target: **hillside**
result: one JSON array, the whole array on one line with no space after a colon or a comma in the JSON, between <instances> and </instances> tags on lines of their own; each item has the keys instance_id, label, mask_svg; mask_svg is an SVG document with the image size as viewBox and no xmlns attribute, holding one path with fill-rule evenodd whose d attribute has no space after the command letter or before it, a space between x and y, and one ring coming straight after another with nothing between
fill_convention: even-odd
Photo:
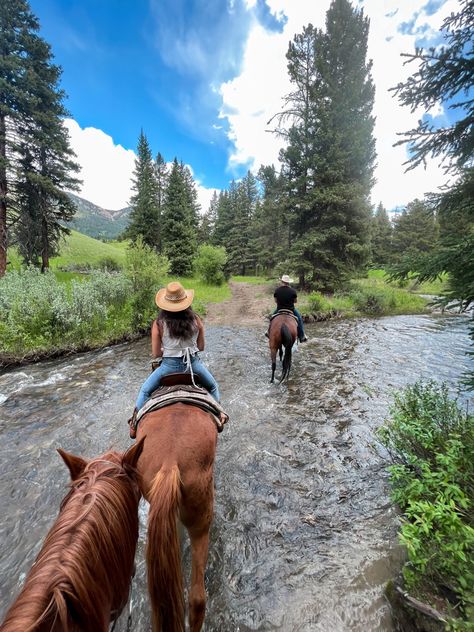
<instances>
[{"instance_id":1,"label":"hillside","mask_svg":"<svg viewBox=\"0 0 474 632\"><path fill-rule=\"evenodd\" d=\"M130 211L129 207L114 211L105 209L90 202L74 194L70 193L68 195L74 203L77 209L74 219L67 225L85 235L98 239L116 239L123 231L127 227Z\"/></svg>"},{"instance_id":2,"label":"hillside","mask_svg":"<svg viewBox=\"0 0 474 632\"><path fill-rule=\"evenodd\" d=\"M112 259L122 266L125 262L126 250L129 241L106 243L103 242L72 230L70 235L60 244L60 256L51 258L50 263L52 269L54 270L67 268L72 265L79 267L83 264L96 265L102 260L108 258ZM17 269L21 266L21 261L15 248L10 248L8 252L8 257L11 269Z\"/></svg>"}]
</instances>

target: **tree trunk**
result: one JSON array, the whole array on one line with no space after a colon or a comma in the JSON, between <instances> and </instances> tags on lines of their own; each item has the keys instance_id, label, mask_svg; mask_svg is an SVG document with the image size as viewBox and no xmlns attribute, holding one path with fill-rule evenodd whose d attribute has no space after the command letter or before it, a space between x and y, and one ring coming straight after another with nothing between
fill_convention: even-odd
<instances>
[{"instance_id":1,"label":"tree trunk","mask_svg":"<svg viewBox=\"0 0 474 632\"><path fill-rule=\"evenodd\" d=\"M0 115L0 278L4 276L6 271L7 257L7 194L8 190L6 170L6 124L4 115Z\"/></svg>"}]
</instances>

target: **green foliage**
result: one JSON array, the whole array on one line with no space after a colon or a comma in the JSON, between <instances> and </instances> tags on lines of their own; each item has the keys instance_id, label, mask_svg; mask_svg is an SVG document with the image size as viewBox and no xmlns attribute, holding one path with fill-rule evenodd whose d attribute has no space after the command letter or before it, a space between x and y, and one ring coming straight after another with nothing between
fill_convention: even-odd
<instances>
[{"instance_id":1,"label":"green foliage","mask_svg":"<svg viewBox=\"0 0 474 632\"><path fill-rule=\"evenodd\" d=\"M371 222L371 259L373 264L385 265L391 260L392 250L392 237L393 229L389 218L387 212L381 203L380 203Z\"/></svg>"},{"instance_id":2,"label":"green foliage","mask_svg":"<svg viewBox=\"0 0 474 632\"><path fill-rule=\"evenodd\" d=\"M312 313L326 311L330 304L328 300L319 292L314 292L309 294L307 298L307 302L308 308Z\"/></svg>"},{"instance_id":3,"label":"green foliage","mask_svg":"<svg viewBox=\"0 0 474 632\"><path fill-rule=\"evenodd\" d=\"M225 248L208 245L201 245L198 250L198 255L194 262L194 269L206 284L221 286L225 279L223 270L227 260L227 256Z\"/></svg>"},{"instance_id":4,"label":"green foliage","mask_svg":"<svg viewBox=\"0 0 474 632\"><path fill-rule=\"evenodd\" d=\"M130 202L131 207L130 222L125 232L125 236L135 242L140 236L142 241L149 246L158 250L160 239L160 210L158 203L159 186L156 177L156 173L148 141L142 129L139 137L133 183L133 195Z\"/></svg>"},{"instance_id":5,"label":"green foliage","mask_svg":"<svg viewBox=\"0 0 474 632\"><path fill-rule=\"evenodd\" d=\"M392 296L381 290L376 288L368 288L360 287L350 292L350 298L352 299L355 309L360 312L371 315L378 316L387 312L389 308L395 306Z\"/></svg>"},{"instance_id":6,"label":"green foliage","mask_svg":"<svg viewBox=\"0 0 474 632\"><path fill-rule=\"evenodd\" d=\"M74 174L80 167L75 163L63 119L68 113L63 104L64 91L59 87L61 68L53 63L53 56L49 44L39 36L39 23L25 0L4 0L0 6L0 39L2 46L0 65L0 187L2 193L0 204L0 277L5 273L7 244L17 241L21 255L27 264L41 264L43 270L49 266L49 259L56 250L61 235L67 232L63 223L71 219L76 210L64 190L76 189L79 183ZM7 227L13 224L12 229L7 240Z\"/></svg>"},{"instance_id":7,"label":"green foliage","mask_svg":"<svg viewBox=\"0 0 474 632\"><path fill-rule=\"evenodd\" d=\"M377 316L399 314L412 314L422 313L427 310L427 300L405 289L398 288L389 283L383 270L369 271L369 278L357 279L352 280L346 290L329 295L314 292L308 295L300 294L300 311L305 316L313 316L322 317L326 315L361 316L359 315Z\"/></svg>"},{"instance_id":8,"label":"green foliage","mask_svg":"<svg viewBox=\"0 0 474 632\"><path fill-rule=\"evenodd\" d=\"M286 201L291 237L288 258L289 267L298 273L300 286L329 290L343 286L350 276L365 263L371 253L368 242L370 215L368 197L372 184L375 153L373 105L374 88L371 76L371 62L366 60L369 23L362 10L353 7L348 0L333 0L326 15L326 32L316 29L310 23L290 44L287 55L289 75L295 90L286 97L287 109L277 117L281 126L277 131L288 139L288 146L281 152L282 174L286 181ZM292 123L288 130L283 127L288 120Z\"/></svg>"},{"instance_id":9,"label":"green foliage","mask_svg":"<svg viewBox=\"0 0 474 632\"><path fill-rule=\"evenodd\" d=\"M197 222L196 213L196 194L189 171L175 159L170 172L162 218L162 236L163 250L169 260L171 272L176 275L190 275L192 271L192 264L196 251Z\"/></svg>"},{"instance_id":10,"label":"green foliage","mask_svg":"<svg viewBox=\"0 0 474 632\"><path fill-rule=\"evenodd\" d=\"M156 309L154 299L157 291L163 283L163 279L169 270L169 263L166 257L159 255L138 236L135 243L131 244L127 252L125 271L127 277L131 282L133 295L132 300L132 306L134 322L134 329L139 329L148 326L156 313Z\"/></svg>"},{"instance_id":11,"label":"green foliage","mask_svg":"<svg viewBox=\"0 0 474 632\"><path fill-rule=\"evenodd\" d=\"M437 246L439 231L432 206L420 200L413 200L401 214L397 216L394 222L394 226L392 244L392 260L399 261L404 258L417 256L422 253L429 253L434 251Z\"/></svg>"},{"instance_id":12,"label":"green foliage","mask_svg":"<svg viewBox=\"0 0 474 632\"><path fill-rule=\"evenodd\" d=\"M404 577L409 588L436 592L445 586L456 595L460 605L458 612L465 614L474 602L474 417L463 411L456 402L449 398L447 386L417 382L396 395L390 418L378 431L379 438L390 454L394 464L389 467L393 498L404 514L400 538L407 548L409 560L404 569Z\"/></svg>"},{"instance_id":13,"label":"green foliage","mask_svg":"<svg viewBox=\"0 0 474 632\"><path fill-rule=\"evenodd\" d=\"M11 271L0 282L0 348L2 352L20 355L32 350L37 351L57 347L61 348L110 339L120 335L129 325L130 317L128 304L131 291L131 283L124 275L96 272L85 281L73 280L69 287L65 284L60 282L52 272L41 274L35 267L20 271ZM121 312L121 322L117 325L117 316Z\"/></svg>"}]
</instances>

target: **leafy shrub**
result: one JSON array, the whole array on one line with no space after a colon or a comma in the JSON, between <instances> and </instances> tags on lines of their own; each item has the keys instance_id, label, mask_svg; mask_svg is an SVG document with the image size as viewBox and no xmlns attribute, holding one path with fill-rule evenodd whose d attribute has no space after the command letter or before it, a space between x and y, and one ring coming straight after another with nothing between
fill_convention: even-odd
<instances>
[{"instance_id":1,"label":"leafy shrub","mask_svg":"<svg viewBox=\"0 0 474 632\"><path fill-rule=\"evenodd\" d=\"M142 241L141 237L127 249L126 260L126 275L131 282L132 292L132 301L133 323L134 329L139 329L148 326L156 312L154 298L169 268L169 262L167 258L159 255Z\"/></svg>"},{"instance_id":2,"label":"leafy shrub","mask_svg":"<svg viewBox=\"0 0 474 632\"><path fill-rule=\"evenodd\" d=\"M122 270L122 266L117 260L112 257L107 256L100 259L96 267L101 270L111 272L117 272Z\"/></svg>"},{"instance_id":3,"label":"leafy shrub","mask_svg":"<svg viewBox=\"0 0 474 632\"><path fill-rule=\"evenodd\" d=\"M194 262L194 269L206 284L221 286L225 279L225 275L224 271L227 260L227 255L224 247L217 247L209 245L201 245L198 250L198 254Z\"/></svg>"},{"instance_id":4,"label":"leafy shrub","mask_svg":"<svg viewBox=\"0 0 474 632\"><path fill-rule=\"evenodd\" d=\"M404 567L404 578L409 588L426 587L435 592L438 587L447 587L457 598L465 614L474 603L474 416L462 411L455 402L449 399L446 385L439 386L432 382L427 384L417 383L396 395L390 418L377 433L392 457L393 465L389 467L393 500L398 503L404 514L400 539L407 548L409 562Z\"/></svg>"},{"instance_id":5,"label":"leafy shrub","mask_svg":"<svg viewBox=\"0 0 474 632\"><path fill-rule=\"evenodd\" d=\"M350 292L349 296L352 300L356 310L371 315L381 315L387 310L388 304L387 295L383 292L376 289L361 287Z\"/></svg>"},{"instance_id":6,"label":"leafy shrub","mask_svg":"<svg viewBox=\"0 0 474 632\"><path fill-rule=\"evenodd\" d=\"M308 309L311 313L316 312L320 312L328 310L330 307L329 301L319 292L313 292L307 296L307 303Z\"/></svg>"},{"instance_id":7,"label":"leafy shrub","mask_svg":"<svg viewBox=\"0 0 474 632\"><path fill-rule=\"evenodd\" d=\"M11 271L1 280L0 291L0 319L4 324L4 336L1 347L9 351L21 351L25 341L36 339L40 340L40 347L51 343L59 322L55 307L58 302L67 303L67 295L64 287L59 285L53 273L41 274L37 268L30 268L25 271Z\"/></svg>"}]
</instances>

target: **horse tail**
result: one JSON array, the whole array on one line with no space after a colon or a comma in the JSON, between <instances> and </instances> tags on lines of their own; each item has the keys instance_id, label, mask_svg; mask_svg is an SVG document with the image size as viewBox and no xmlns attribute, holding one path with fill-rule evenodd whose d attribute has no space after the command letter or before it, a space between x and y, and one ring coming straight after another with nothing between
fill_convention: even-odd
<instances>
[{"instance_id":1,"label":"horse tail","mask_svg":"<svg viewBox=\"0 0 474 632\"><path fill-rule=\"evenodd\" d=\"M290 372L292 360L292 349L294 341L288 328L285 324L281 324L281 331L280 329L282 343L285 348L285 352L283 360L282 369L282 375L280 381L281 384L284 380L288 378Z\"/></svg>"},{"instance_id":2,"label":"horse tail","mask_svg":"<svg viewBox=\"0 0 474 632\"><path fill-rule=\"evenodd\" d=\"M149 591L152 608L153 632L185 632L185 613L183 580L181 566L180 546L177 527L178 510L181 496L180 487L181 483L178 465L176 464L170 469L162 469L155 475L149 497L150 505L148 521L147 550L146 549L148 582Z\"/></svg>"}]
</instances>

